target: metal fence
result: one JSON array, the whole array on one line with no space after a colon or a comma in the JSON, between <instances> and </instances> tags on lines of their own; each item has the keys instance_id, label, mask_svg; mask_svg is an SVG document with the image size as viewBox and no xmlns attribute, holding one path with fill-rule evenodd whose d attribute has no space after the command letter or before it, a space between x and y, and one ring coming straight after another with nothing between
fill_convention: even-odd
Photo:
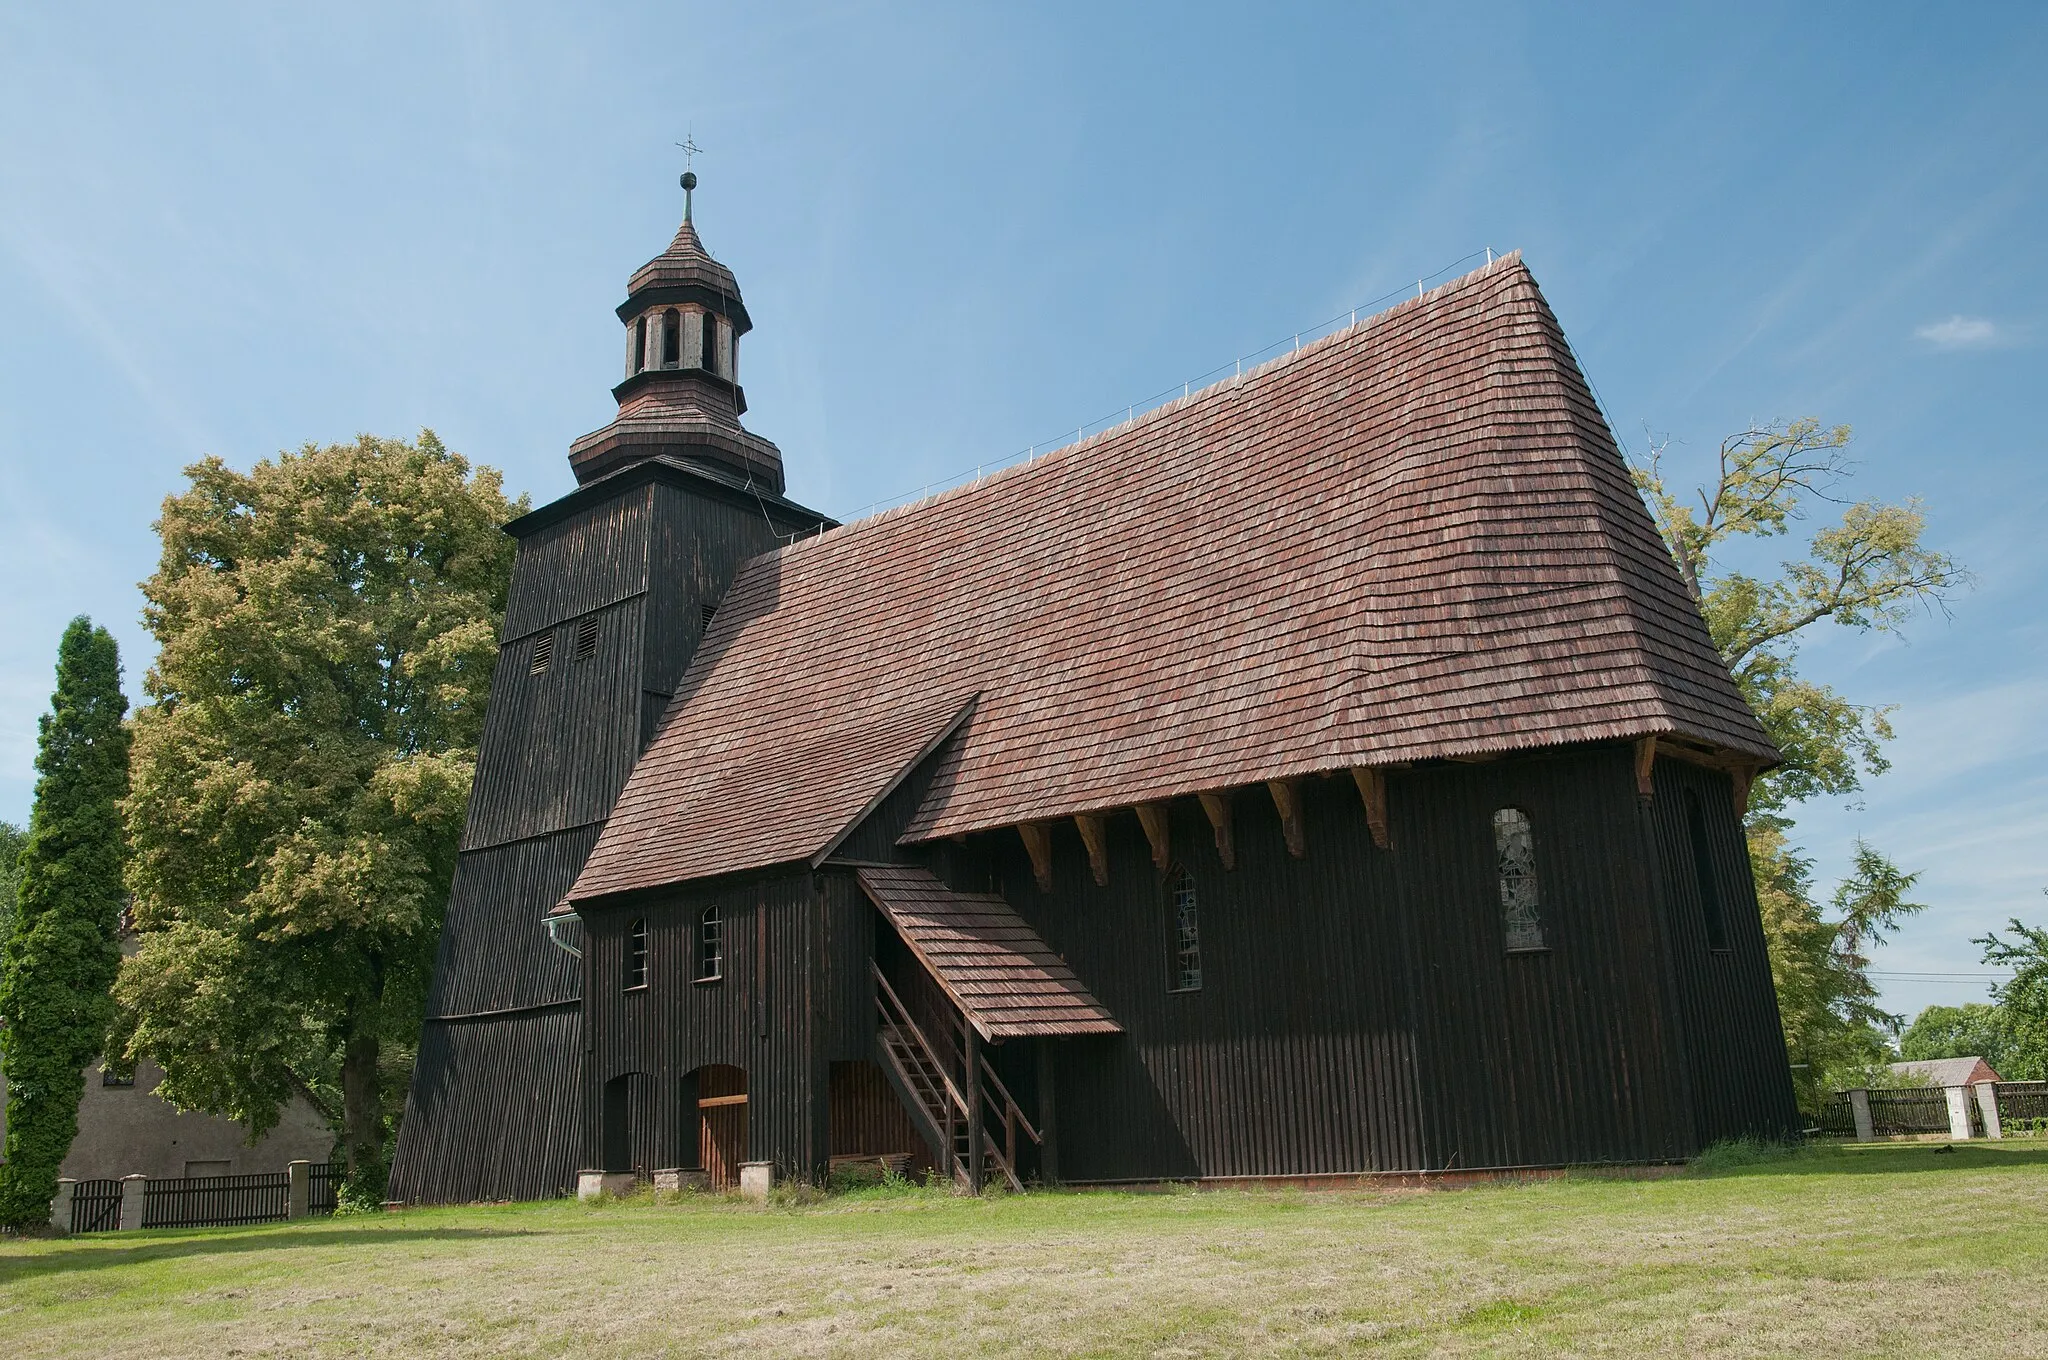
<instances>
[{"instance_id":1,"label":"metal fence","mask_svg":"<svg viewBox=\"0 0 2048 1360\"><path fill-rule=\"evenodd\" d=\"M1998 1082L1994 1086L2001 1123L2009 1133L2027 1133L2048 1134L2048 1081Z\"/></svg>"},{"instance_id":2,"label":"metal fence","mask_svg":"<svg viewBox=\"0 0 2048 1360\"><path fill-rule=\"evenodd\" d=\"M144 1190L143 1227L221 1226L283 1220L289 1216L290 1177L284 1172L150 1180Z\"/></svg>"},{"instance_id":3,"label":"metal fence","mask_svg":"<svg viewBox=\"0 0 2048 1360\"><path fill-rule=\"evenodd\" d=\"M70 1230L75 1233L117 1230L119 1226L122 1201L122 1182L117 1179L79 1180L72 1191Z\"/></svg>"},{"instance_id":4,"label":"metal fence","mask_svg":"<svg viewBox=\"0 0 2048 1360\"><path fill-rule=\"evenodd\" d=\"M341 1163L315 1164L310 1169L309 1201L308 1212L316 1214L333 1213L337 1206L338 1192L346 1176L346 1165Z\"/></svg>"}]
</instances>

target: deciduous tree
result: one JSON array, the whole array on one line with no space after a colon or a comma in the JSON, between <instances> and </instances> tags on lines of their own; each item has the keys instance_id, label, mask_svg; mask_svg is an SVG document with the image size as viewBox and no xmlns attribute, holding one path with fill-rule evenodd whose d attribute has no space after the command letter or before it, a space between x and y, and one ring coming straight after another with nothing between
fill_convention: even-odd
<instances>
[{"instance_id":1,"label":"deciduous tree","mask_svg":"<svg viewBox=\"0 0 2048 1360\"><path fill-rule=\"evenodd\" d=\"M2048 929L2030 927L2015 918L2009 920L2011 940L1994 931L1973 941L1983 947L1983 962L1990 966L2015 969L2014 978L1994 985L1993 990L2007 1042L2005 1058L2011 1070L1998 1066L1999 1074L2010 1080L2048 1080Z\"/></svg>"},{"instance_id":2,"label":"deciduous tree","mask_svg":"<svg viewBox=\"0 0 2048 1360\"><path fill-rule=\"evenodd\" d=\"M51 711L40 720L35 799L26 840L19 857L14 927L0 953L0 1058L9 1079L5 1163L0 1166L0 1224L23 1229L47 1222L60 1167L75 1138L84 1067L101 1052L112 1010L109 994L120 960L118 935L123 896L123 850L120 802L128 786L129 744L117 646L110 633L80 616L62 635Z\"/></svg>"},{"instance_id":3,"label":"deciduous tree","mask_svg":"<svg viewBox=\"0 0 2048 1360\"><path fill-rule=\"evenodd\" d=\"M1921 909L1903 898L1914 879L1859 840L1853 873L1834 894L1837 919L1828 920L1812 889L1810 863L1788 840L1790 806L1818 795L1850 795L1887 768L1882 746L1892 735L1887 708L1863 705L1799 673L1798 645L1814 626L1828 622L1859 631L1899 631L1917 610L1940 609L1970 578L1954 558L1926 546L1921 506L1861 501L1845 504L1838 522L1821 529L1772 577L1721 568L1715 554L1733 538L1773 538L1788 533L1814 499L1839 503L1832 492L1853 472L1846 453L1852 431L1804 420L1748 428L1721 441L1712 479L1687 497L1673 490L1663 469L1668 444L1655 444L1633 475L1738 687L1784 755L1784 764L1757 781L1752 793L1749 843L1790 1052L1805 1108L1830 1084L1863 1078L1885 1055L1881 1032L1899 1021L1876 1007L1866 955L1905 914Z\"/></svg>"},{"instance_id":4,"label":"deciduous tree","mask_svg":"<svg viewBox=\"0 0 2048 1360\"><path fill-rule=\"evenodd\" d=\"M166 1099L268 1129L295 1092L337 1124L356 1193L379 1194L396 1098L381 1069L416 1042L504 608L512 546L499 527L525 507L505 500L497 472L471 466L425 431L415 444L363 436L352 444L303 448L239 474L214 458L188 468L189 488L163 502L160 569L144 584L146 620L161 646L136 723L135 785L127 804L139 948L117 987L121 1051L160 1062Z\"/></svg>"}]
</instances>

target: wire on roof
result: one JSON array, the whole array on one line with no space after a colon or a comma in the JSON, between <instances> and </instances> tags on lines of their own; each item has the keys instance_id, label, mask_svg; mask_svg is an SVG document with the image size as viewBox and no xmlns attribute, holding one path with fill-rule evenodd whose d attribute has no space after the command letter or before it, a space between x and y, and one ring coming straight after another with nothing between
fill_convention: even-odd
<instances>
[{"instance_id":1,"label":"wire on roof","mask_svg":"<svg viewBox=\"0 0 2048 1360\"><path fill-rule=\"evenodd\" d=\"M1039 446L1050 451L1080 443L1090 429L1098 433L1134 422L1140 404L1148 414L1171 400L1185 399L1228 374L1233 381L1243 377L1248 359L1254 365L1290 346L1285 352L1299 351L1304 339L1311 341L1356 325L1362 312L1372 315L1372 309L1407 297L1406 284L1308 327L1178 384L1177 394L1172 385L1138 403L1128 403L1121 419L1114 412L1077 427L1071 440L1062 433L997 459L980 461L974 468L923 486L916 491L876 500L842 516L849 523L889 508L919 502L935 492L982 480L986 472L1037 459ZM1497 258L1490 246L1471 252L1416 281L1417 299L1424 295L1424 283L1442 278L1483 257L1489 268Z\"/></svg>"}]
</instances>

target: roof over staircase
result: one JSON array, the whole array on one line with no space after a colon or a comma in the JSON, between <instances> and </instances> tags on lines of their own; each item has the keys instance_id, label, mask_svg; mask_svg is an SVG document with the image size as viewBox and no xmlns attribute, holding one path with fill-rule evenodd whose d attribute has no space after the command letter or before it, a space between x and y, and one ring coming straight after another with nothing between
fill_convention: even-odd
<instances>
[{"instance_id":1,"label":"roof over staircase","mask_svg":"<svg viewBox=\"0 0 2048 1360\"><path fill-rule=\"evenodd\" d=\"M1063 1037L1123 1033L1123 1027L1025 921L997 894L954 892L923 867L867 865L856 871L861 886L983 1038L992 1042L1021 1037Z\"/></svg>"}]
</instances>

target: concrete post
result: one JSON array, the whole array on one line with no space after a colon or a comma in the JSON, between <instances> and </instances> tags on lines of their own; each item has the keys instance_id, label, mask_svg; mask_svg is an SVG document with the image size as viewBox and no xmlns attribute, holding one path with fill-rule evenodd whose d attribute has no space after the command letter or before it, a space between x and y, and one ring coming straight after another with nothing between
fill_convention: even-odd
<instances>
[{"instance_id":1,"label":"concrete post","mask_svg":"<svg viewBox=\"0 0 2048 1360\"><path fill-rule=\"evenodd\" d=\"M1988 1081L1981 1081L1974 1084L1974 1093L1987 1137L1991 1139L2002 1139L2002 1128L1998 1108L1995 1083Z\"/></svg>"},{"instance_id":2,"label":"concrete post","mask_svg":"<svg viewBox=\"0 0 2048 1360\"><path fill-rule=\"evenodd\" d=\"M136 1174L121 1178L121 1198L118 1227L122 1231L134 1231L143 1228L146 1191L149 1181L147 1176Z\"/></svg>"},{"instance_id":3,"label":"concrete post","mask_svg":"<svg viewBox=\"0 0 2048 1360\"><path fill-rule=\"evenodd\" d=\"M1855 1131L1857 1141L1872 1141L1875 1136L1867 1089L1857 1088L1847 1092L1853 1115Z\"/></svg>"},{"instance_id":4,"label":"concrete post","mask_svg":"<svg viewBox=\"0 0 2048 1360\"><path fill-rule=\"evenodd\" d=\"M596 1200L604 1196L621 1197L632 1192L637 1181L633 1171L609 1172L601 1170L583 1170L578 1173L578 1199L586 1201Z\"/></svg>"},{"instance_id":5,"label":"concrete post","mask_svg":"<svg viewBox=\"0 0 2048 1360\"><path fill-rule=\"evenodd\" d=\"M56 1232L65 1233L71 1232L73 1212L73 1199L76 1182L74 1178L58 1178L56 1194L52 1201L50 1221L51 1226Z\"/></svg>"},{"instance_id":6,"label":"concrete post","mask_svg":"<svg viewBox=\"0 0 2048 1360\"><path fill-rule=\"evenodd\" d=\"M289 1181L287 1209L287 1219L297 1219L305 1217L310 1213L310 1176L311 1162L306 1160L296 1160L288 1163L287 1172Z\"/></svg>"},{"instance_id":7,"label":"concrete post","mask_svg":"<svg viewBox=\"0 0 2048 1360\"><path fill-rule=\"evenodd\" d=\"M743 1197L760 1202L766 1202L774 1181L774 1163L766 1160L740 1163L739 1189Z\"/></svg>"},{"instance_id":8,"label":"concrete post","mask_svg":"<svg viewBox=\"0 0 2048 1360\"><path fill-rule=\"evenodd\" d=\"M1961 1086L1944 1087L1948 1108L1951 1138L1958 1141L1967 1141L1973 1136L1969 1109L1970 1101L1967 1087Z\"/></svg>"}]
</instances>

